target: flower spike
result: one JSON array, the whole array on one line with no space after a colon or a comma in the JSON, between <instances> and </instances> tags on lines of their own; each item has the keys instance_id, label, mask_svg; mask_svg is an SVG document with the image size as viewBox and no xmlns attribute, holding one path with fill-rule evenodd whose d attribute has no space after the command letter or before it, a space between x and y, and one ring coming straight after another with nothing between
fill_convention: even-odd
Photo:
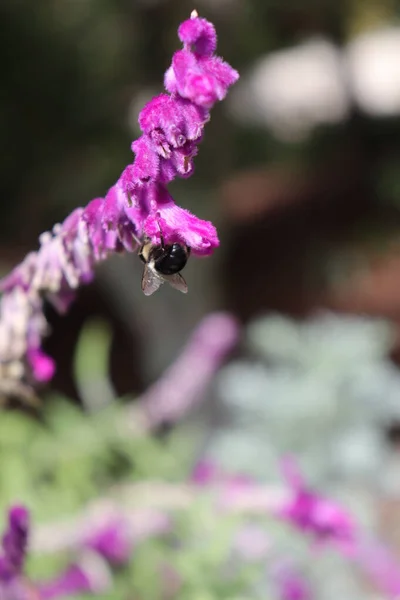
<instances>
[{"instance_id":1,"label":"flower spike","mask_svg":"<svg viewBox=\"0 0 400 600\"><path fill-rule=\"evenodd\" d=\"M32 253L0 283L0 289L3 293L0 306L0 395L18 394L21 389L31 389L34 384L50 380L56 368L52 360L42 352L41 343L48 329L43 313L44 301L51 302L58 311L65 312L72 302L75 289L93 279L95 265L115 252L134 251L138 241L147 238L153 244L159 244L161 235L166 243L178 242L190 247L192 254L201 256L210 255L220 243L213 223L202 220L177 205L165 186L177 177L188 178L194 173L194 160L214 103L224 98L229 88L240 76L234 69L215 54L217 37L213 24L200 17L194 10L189 18L180 25L178 32L183 48L175 53L164 79L166 91L149 101L138 115L142 136L131 144L135 160L123 170L120 177L103 198L95 198L84 208L77 208L62 223L40 236L40 249Z\"/></svg>"}]
</instances>

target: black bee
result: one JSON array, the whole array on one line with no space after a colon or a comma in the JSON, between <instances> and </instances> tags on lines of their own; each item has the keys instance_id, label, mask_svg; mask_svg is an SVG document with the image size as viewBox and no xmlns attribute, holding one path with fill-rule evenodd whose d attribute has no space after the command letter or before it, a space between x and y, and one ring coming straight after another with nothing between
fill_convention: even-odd
<instances>
[{"instance_id":1,"label":"black bee","mask_svg":"<svg viewBox=\"0 0 400 600\"><path fill-rule=\"evenodd\" d=\"M148 296L152 294L166 281L173 287L183 293L187 293L188 287L185 280L180 272L185 266L190 254L190 248L184 244L176 243L166 245L161 234L161 245L154 245L149 240L145 240L142 244L139 250L139 257L145 263L144 268L141 287L144 294Z\"/></svg>"}]
</instances>

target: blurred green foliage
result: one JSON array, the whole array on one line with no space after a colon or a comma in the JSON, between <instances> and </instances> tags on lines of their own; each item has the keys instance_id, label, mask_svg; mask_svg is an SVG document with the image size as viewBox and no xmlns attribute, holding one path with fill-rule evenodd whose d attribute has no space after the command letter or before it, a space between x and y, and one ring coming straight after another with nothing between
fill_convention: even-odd
<instances>
[{"instance_id":1,"label":"blurred green foliage","mask_svg":"<svg viewBox=\"0 0 400 600\"><path fill-rule=\"evenodd\" d=\"M379 390L398 390L399 380L384 358L393 340L388 324L361 319L342 319L327 316L300 326L277 315L254 323L247 330L247 354L259 353L258 364L237 361L224 369L219 378L218 392L231 412L229 430L220 427L207 442L207 454L229 472L251 473L261 482L273 482L276 478L275 468L280 453L290 450L302 457L315 482L327 488L327 478L333 483L329 433L336 458L344 460L344 471L331 488L332 494L344 497L350 487L365 477L365 460L370 462L368 474L373 467L368 446L360 446L355 459L340 437L347 432L356 436L359 444L368 427L374 432L391 405L380 401ZM4 516L9 504L22 502L30 508L34 526L54 524L53 536L57 537L57 523L64 518L82 515L90 502L109 497L119 500L118 491L136 483L157 484L161 483L182 484L187 480L195 461L192 425L180 425L167 435L135 435L127 422L127 404L114 401L99 408L92 404L89 411L74 407L68 399L58 397L47 403L36 419L19 411L3 412L0 422L0 513ZM266 514L258 517L243 513L229 513L216 510L214 495L204 488L188 505L167 508L171 527L159 535L138 541L127 564L113 572L113 589L96 598L131 598L191 600L234 600L279 597L272 575L275 563L284 557L299 564L322 600L330 600L326 581L334 581L336 589L352 600L365 598L350 563L333 551L319 552L317 557L308 537ZM83 329L75 355L96 381L106 380L110 331L100 321L92 321ZM51 579L78 557L69 551L48 555L30 554L27 571L32 580ZM357 494L353 488L349 504L354 509L359 521L371 529L372 512L365 493ZM146 506L134 494L120 497L125 510ZM267 549L257 551L259 534L267 538ZM162 510L162 493L149 500ZM316 401L320 402L318 411L309 412ZM77 374L85 380L87 373L77 368ZM92 360L97 351L101 360Z\"/></svg>"},{"instance_id":2,"label":"blurred green foliage","mask_svg":"<svg viewBox=\"0 0 400 600\"><path fill-rule=\"evenodd\" d=\"M0 420L0 514L4 520L9 505L23 502L31 511L33 527L54 522L54 536L57 536L57 521L65 517L80 516L91 500L107 497L118 484L131 484L137 482L183 482L187 479L194 461L190 432L183 429L161 437L153 435L132 435L126 426L126 403L113 402L109 405L88 413L76 407L66 398L57 397L46 403L45 408L36 419L17 410L4 412ZM97 598L128 597L132 594L149 600L163 598L168 584L168 571L172 580L184 581L176 598L184 600L208 598L233 599L250 584L248 567L225 573L237 524L237 517L221 519L212 506L212 499L206 496L190 505L181 515L177 515L170 533L158 538L144 540L134 548L131 562L116 573L112 590ZM81 365L89 365L92 377L101 379L107 369L107 350L109 346L110 331L99 321L88 324L82 332L76 353ZM69 552L42 556L34 554L29 556L28 573L33 580L54 577L74 559ZM87 372L77 368L77 373L86 378Z\"/></svg>"}]
</instances>

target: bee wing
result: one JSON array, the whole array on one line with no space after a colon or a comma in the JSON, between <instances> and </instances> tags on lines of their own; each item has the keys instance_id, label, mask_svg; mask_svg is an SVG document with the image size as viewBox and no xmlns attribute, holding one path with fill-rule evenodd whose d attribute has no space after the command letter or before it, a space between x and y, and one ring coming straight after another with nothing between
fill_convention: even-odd
<instances>
[{"instance_id":1,"label":"bee wing","mask_svg":"<svg viewBox=\"0 0 400 600\"><path fill-rule=\"evenodd\" d=\"M179 273L175 273L177 274L169 275L165 275L163 276L166 281L174 288L183 293L187 293L188 291L188 287L186 282L182 275Z\"/></svg>"},{"instance_id":2,"label":"bee wing","mask_svg":"<svg viewBox=\"0 0 400 600\"><path fill-rule=\"evenodd\" d=\"M152 295L159 288L163 281L151 268L149 268L148 264L145 264L142 279L141 285L143 293L147 296Z\"/></svg>"}]
</instances>

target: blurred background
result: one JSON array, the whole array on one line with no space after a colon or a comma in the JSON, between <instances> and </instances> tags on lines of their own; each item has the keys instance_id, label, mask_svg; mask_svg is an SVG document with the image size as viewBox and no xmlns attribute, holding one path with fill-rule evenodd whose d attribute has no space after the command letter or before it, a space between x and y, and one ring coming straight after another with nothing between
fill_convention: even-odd
<instances>
[{"instance_id":1,"label":"blurred background","mask_svg":"<svg viewBox=\"0 0 400 600\"><path fill-rule=\"evenodd\" d=\"M162 90L162 77L178 44L176 28L194 9L215 24L219 38L218 51L242 76L225 101L214 109L198 154L194 177L170 186L176 202L217 225L222 245L211 259L192 259L185 271L190 293L185 297L166 287L148 299L140 291L141 263L135 255L114 258L99 267L95 283L81 290L71 312L62 319L48 309L52 331L44 350L56 358L57 372L50 391L42 395L45 407L62 397L84 409L81 379L91 364L98 334L107 346L106 373L115 396L126 398L141 394L172 363L197 323L211 311L227 310L244 326L242 338L204 396L204 402L189 425L199 431L194 456L205 454L228 469L263 479L276 478L278 456L293 451L314 483L327 492L335 490L400 553L400 334L400 3L395 0L302 0L197 0L196 6L181 0L2 0L0 7L0 59L2 78L0 101L0 187L0 262L4 274L36 246L39 234L94 197L103 196L131 160L130 142L139 135L137 116L144 103ZM94 339L85 354L81 343L89 328Z\"/></svg>"}]
</instances>

